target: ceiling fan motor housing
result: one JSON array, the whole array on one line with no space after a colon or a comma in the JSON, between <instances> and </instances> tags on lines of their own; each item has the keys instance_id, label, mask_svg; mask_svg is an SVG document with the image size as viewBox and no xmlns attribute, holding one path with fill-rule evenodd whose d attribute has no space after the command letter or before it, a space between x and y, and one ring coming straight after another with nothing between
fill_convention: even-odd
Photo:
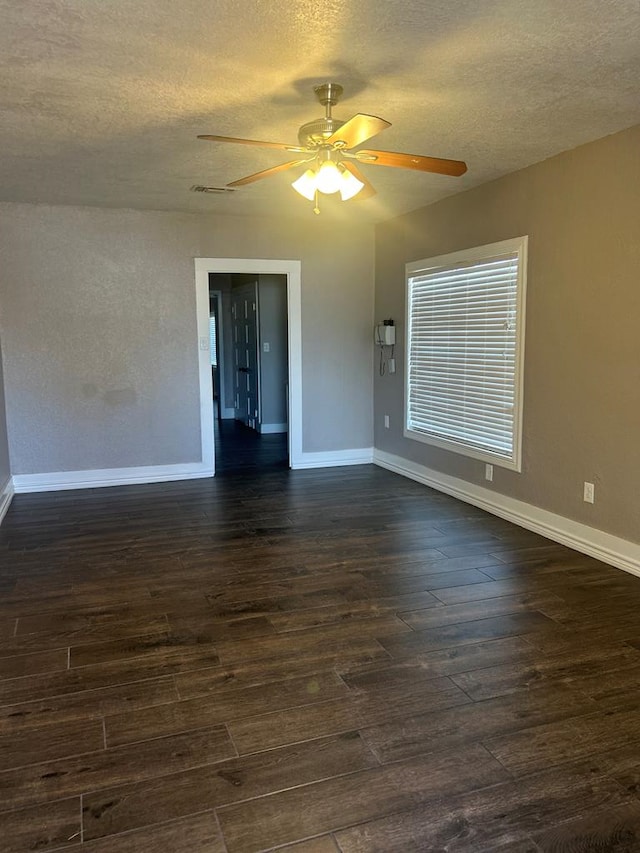
<instances>
[{"instance_id":1,"label":"ceiling fan motor housing","mask_svg":"<svg viewBox=\"0 0 640 853\"><path fill-rule=\"evenodd\" d=\"M314 87L314 91L320 104L325 107L325 116L304 124L299 130L298 138L301 145L312 149L321 147L330 136L345 123L332 117L331 110L337 103L343 92L343 87L338 84L329 82Z\"/></svg>"},{"instance_id":2,"label":"ceiling fan motor housing","mask_svg":"<svg viewBox=\"0 0 640 853\"><path fill-rule=\"evenodd\" d=\"M344 124L343 121L330 117L322 117L304 124L299 130L298 137L301 146L313 149L321 147L330 136Z\"/></svg>"}]
</instances>

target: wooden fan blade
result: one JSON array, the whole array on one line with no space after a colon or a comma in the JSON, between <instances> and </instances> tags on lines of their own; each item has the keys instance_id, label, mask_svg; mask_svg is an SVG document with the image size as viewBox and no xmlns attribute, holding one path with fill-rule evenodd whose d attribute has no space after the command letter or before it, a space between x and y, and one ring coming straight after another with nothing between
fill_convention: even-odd
<instances>
[{"instance_id":1,"label":"wooden fan blade","mask_svg":"<svg viewBox=\"0 0 640 853\"><path fill-rule=\"evenodd\" d=\"M354 162L343 160L342 165L358 180L364 184L364 186L354 198L354 200L364 200L371 197L377 193L373 186L357 167Z\"/></svg>"},{"instance_id":2,"label":"wooden fan blade","mask_svg":"<svg viewBox=\"0 0 640 853\"><path fill-rule=\"evenodd\" d=\"M230 137L214 135L198 135L197 138L210 141L225 142L248 145L256 146L301 153L306 153L307 149L302 147L283 143L270 142Z\"/></svg>"},{"instance_id":3,"label":"wooden fan blade","mask_svg":"<svg viewBox=\"0 0 640 853\"><path fill-rule=\"evenodd\" d=\"M245 177L227 184L228 187L236 187L245 185L295 167L308 162L308 159L302 160L290 161Z\"/></svg>"},{"instance_id":4,"label":"wooden fan blade","mask_svg":"<svg viewBox=\"0 0 640 853\"><path fill-rule=\"evenodd\" d=\"M390 126L390 123L378 117L362 114L356 114L344 124L326 140L326 144L334 145L339 148L350 149L359 145Z\"/></svg>"},{"instance_id":5,"label":"wooden fan blade","mask_svg":"<svg viewBox=\"0 0 640 853\"><path fill-rule=\"evenodd\" d=\"M467 165L462 161L445 159L395 152L371 150L360 150L354 153L359 162L369 165L378 165L410 169L427 172L437 173L452 176L459 176L467 172Z\"/></svg>"}]
</instances>

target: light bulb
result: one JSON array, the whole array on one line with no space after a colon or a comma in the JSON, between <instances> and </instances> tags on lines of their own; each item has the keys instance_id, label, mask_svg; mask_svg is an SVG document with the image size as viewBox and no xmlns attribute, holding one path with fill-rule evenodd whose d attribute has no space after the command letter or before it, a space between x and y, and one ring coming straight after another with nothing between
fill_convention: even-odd
<instances>
[{"instance_id":1,"label":"light bulb","mask_svg":"<svg viewBox=\"0 0 640 853\"><path fill-rule=\"evenodd\" d=\"M342 176L337 166L334 162L328 160L322 163L317 173L316 182L316 188L321 192L325 194L331 194L336 192L340 189L342 182Z\"/></svg>"},{"instance_id":2,"label":"light bulb","mask_svg":"<svg viewBox=\"0 0 640 853\"><path fill-rule=\"evenodd\" d=\"M364 183L357 178L346 167L341 174L340 194L343 201L349 200L359 193L364 188Z\"/></svg>"},{"instance_id":3,"label":"light bulb","mask_svg":"<svg viewBox=\"0 0 640 853\"><path fill-rule=\"evenodd\" d=\"M313 201L316 193L316 184L317 178L316 174L312 169L309 169L303 173L304 174L290 185L301 195L311 201Z\"/></svg>"}]
</instances>

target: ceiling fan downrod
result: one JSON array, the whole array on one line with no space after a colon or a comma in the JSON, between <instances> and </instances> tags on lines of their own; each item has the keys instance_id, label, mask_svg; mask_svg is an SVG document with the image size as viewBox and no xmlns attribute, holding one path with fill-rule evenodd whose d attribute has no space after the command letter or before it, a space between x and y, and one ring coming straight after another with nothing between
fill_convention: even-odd
<instances>
[{"instance_id":1,"label":"ceiling fan downrod","mask_svg":"<svg viewBox=\"0 0 640 853\"><path fill-rule=\"evenodd\" d=\"M329 121L331 118L331 110L338 102L344 91L341 85L329 82L314 87L314 91L320 104L325 107L326 114L325 116Z\"/></svg>"}]
</instances>

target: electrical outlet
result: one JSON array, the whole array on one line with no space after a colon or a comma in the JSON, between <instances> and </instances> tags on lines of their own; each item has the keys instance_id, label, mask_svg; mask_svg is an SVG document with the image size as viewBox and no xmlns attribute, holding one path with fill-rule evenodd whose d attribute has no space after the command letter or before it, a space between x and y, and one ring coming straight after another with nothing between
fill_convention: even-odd
<instances>
[{"instance_id":1,"label":"electrical outlet","mask_svg":"<svg viewBox=\"0 0 640 853\"><path fill-rule=\"evenodd\" d=\"M390 428L390 419L388 414L385 414L384 417L384 427L388 429Z\"/></svg>"},{"instance_id":2,"label":"electrical outlet","mask_svg":"<svg viewBox=\"0 0 640 853\"><path fill-rule=\"evenodd\" d=\"M493 465L491 464L486 464L485 467L485 479L488 481L493 481Z\"/></svg>"},{"instance_id":3,"label":"electrical outlet","mask_svg":"<svg viewBox=\"0 0 640 853\"><path fill-rule=\"evenodd\" d=\"M583 500L585 502L593 504L595 499L594 488L594 484L586 481L584 483Z\"/></svg>"}]
</instances>

